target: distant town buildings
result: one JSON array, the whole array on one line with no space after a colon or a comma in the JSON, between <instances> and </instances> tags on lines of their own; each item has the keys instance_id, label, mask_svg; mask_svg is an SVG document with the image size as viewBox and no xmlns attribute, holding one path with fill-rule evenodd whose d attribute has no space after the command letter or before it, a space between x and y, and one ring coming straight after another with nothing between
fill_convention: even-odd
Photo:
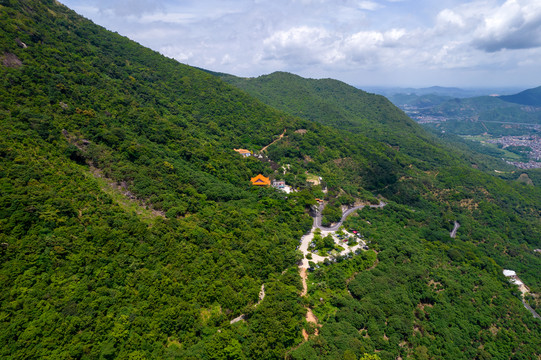
<instances>
[{"instance_id":1,"label":"distant town buildings","mask_svg":"<svg viewBox=\"0 0 541 360\"><path fill-rule=\"evenodd\" d=\"M501 144L503 149L504 149L510 146L521 146L530 148L531 150L528 154L530 161L526 162L511 161L507 161L508 163L513 165L519 168L524 169L541 168L541 138L536 135L523 135L521 136L503 136L499 138L486 140L486 142L496 144Z\"/></svg>"}]
</instances>

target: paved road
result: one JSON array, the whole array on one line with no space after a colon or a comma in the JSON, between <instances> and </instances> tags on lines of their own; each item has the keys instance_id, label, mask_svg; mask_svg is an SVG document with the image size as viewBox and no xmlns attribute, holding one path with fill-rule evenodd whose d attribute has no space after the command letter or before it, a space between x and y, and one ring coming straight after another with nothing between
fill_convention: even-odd
<instances>
[{"instance_id":1,"label":"paved road","mask_svg":"<svg viewBox=\"0 0 541 360\"><path fill-rule=\"evenodd\" d=\"M454 223L454 227L452 231L450 232L450 236L451 238L455 238L456 236L457 231L460 226L460 225L456 220Z\"/></svg>"},{"instance_id":2,"label":"paved road","mask_svg":"<svg viewBox=\"0 0 541 360\"><path fill-rule=\"evenodd\" d=\"M525 307L525 308L529 310L534 317L534 318L541 319L541 316L532 308L531 307L524 299L521 299L523 304Z\"/></svg>"},{"instance_id":3,"label":"paved road","mask_svg":"<svg viewBox=\"0 0 541 360\"><path fill-rule=\"evenodd\" d=\"M316 254L312 254L308 249L309 245L313 239L314 235L314 229L319 228L322 232L322 236L325 236L338 230L338 229L346 218L352 213L357 210L362 209L365 205L355 207L348 210L343 214L341 221L337 224L329 228L321 226L321 213L325 205L321 204L314 218L314 225L309 234L305 235L301 238L301 243L298 249L303 253L304 257L300 266L302 268L309 268L309 261L306 256L311 253L313 263L320 263L330 256L324 257ZM356 250L361 247L361 243L353 247L348 247L340 253L343 255ZM370 207L376 208L385 206L386 204L382 202L377 205L370 205Z\"/></svg>"},{"instance_id":4,"label":"paved road","mask_svg":"<svg viewBox=\"0 0 541 360\"><path fill-rule=\"evenodd\" d=\"M347 210L343 214L341 219L338 223L333 226L329 227L323 227L321 224L322 216L322 212L324 208L324 204L321 204L319 207L315 217L314 218L314 227L322 230L323 231L337 231L343 223L348 216L354 212L365 207L365 205L357 206ZM386 203L381 202L377 205L368 205L372 208L376 208L385 207Z\"/></svg>"}]
</instances>

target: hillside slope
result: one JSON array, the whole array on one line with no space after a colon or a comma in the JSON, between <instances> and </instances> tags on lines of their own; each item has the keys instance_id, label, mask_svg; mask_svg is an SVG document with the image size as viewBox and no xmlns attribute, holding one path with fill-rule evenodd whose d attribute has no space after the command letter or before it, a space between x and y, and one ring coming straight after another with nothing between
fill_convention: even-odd
<instances>
[{"instance_id":1,"label":"hillside slope","mask_svg":"<svg viewBox=\"0 0 541 360\"><path fill-rule=\"evenodd\" d=\"M505 168L506 164L496 159L471 150L462 144L441 142L441 134L433 135L424 129L388 100L380 95L371 94L336 80L328 79L317 80L304 78L289 73L278 72L256 78L242 78L220 73L215 74L226 81L244 90L267 104L296 116L377 140L391 146L410 157L410 161L414 162L417 167L429 169L436 166L469 165L491 171L496 167Z\"/></svg>"},{"instance_id":2,"label":"hillside slope","mask_svg":"<svg viewBox=\"0 0 541 360\"><path fill-rule=\"evenodd\" d=\"M288 178L302 188L307 187L305 161L310 156L310 169L326 177L330 189L344 188L352 195L374 199L365 188L380 188L396 180L407 162L399 160L391 149L365 137L362 144L336 131L276 111L211 75L163 57L125 38L102 29L55 2L11 1L1 6L1 126L0 153L2 186L0 211L2 310L2 357L31 358L152 356L212 357L218 344L230 344L234 353L241 337L244 356L274 358L301 341L302 307L296 293L300 280L288 271L300 256L294 251L302 234L312 225L306 209L315 202L311 188L288 197L274 190L252 188L248 179L260 173L271 177L281 158L289 165ZM289 136L268 153L276 162L242 158L232 149L241 147L256 151L271 143L285 128ZM254 320L246 327L230 329L229 320L247 312ZM267 300L254 311L261 285L266 284ZM354 158L347 166L337 166L335 159ZM301 128L305 137L294 133ZM281 337L268 336L280 331Z\"/></svg>"},{"instance_id":3,"label":"hillside slope","mask_svg":"<svg viewBox=\"0 0 541 360\"><path fill-rule=\"evenodd\" d=\"M339 81L331 79L314 80L283 72L277 72L272 74L249 79L230 76L222 74L224 80L244 90L269 105L297 116L313 121L358 134L362 134L395 147L400 147L401 151L419 160L424 159L433 164L438 164L444 161L449 161L446 154L434 143L434 139L383 96L370 94Z\"/></svg>"},{"instance_id":4,"label":"hillside slope","mask_svg":"<svg viewBox=\"0 0 541 360\"><path fill-rule=\"evenodd\" d=\"M528 313L501 272L501 266L512 266L536 293L540 287L539 258L531 249L539 247L541 195L536 188L496 179L453 159L438 167L438 153L420 156L388 146L394 141L419 142L418 149L438 148L436 139L424 144L416 126L404 118L402 139L377 140L357 132L336 129L271 108L216 77L164 57L97 26L54 1L11 1L0 5L0 132L0 328L0 357L8 359L108 359L231 359L336 358L378 353L381 359L414 356L418 349L429 356L447 358L496 357L509 358L518 353L531 358L539 357L541 327ZM380 194L388 204L383 212L356 218L375 225L368 230L373 250L350 259L337 258L314 273L308 296L300 297L302 286L297 270L299 240L313 225L308 211L320 196L338 215L342 204L373 201ZM288 195L271 188L254 188L248 180L259 173L274 178L283 177L300 191ZM311 329L305 320L306 306L313 306L323 325L321 335L303 342L302 328ZM366 116L388 120L385 99L379 108L366 105ZM272 143L260 158L243 158L232 149L242 147L257 152ZM378 284L368 299L362 289L369 276L375 276ZM306 182L308 177L321 176L328 192ZM447 235L455 219L463 225L455 240ZM434 306L435 312L419 313L416 301ZM382 284L402 283L397 294ZM445 345L450 333L460 346ZM360 268L372 258L373 269ZM449 291L443 292L433 284L440 283ZM243 313L245 321L231 322ZM258 298L264 284L264 299Z\"/></svg>"},{"instance_id":5,"label":"hillside slope","mask_svg":"<svg viewBox=\"0 0 541 360\"><path fill-rule=\"evenodd\" d=\"M532 89L528 89L517 94L504 96L500 96L499 98L505 101L518 104L529 106L541 107L541 87L537 87Z\"/></svg>"}]
</instances>

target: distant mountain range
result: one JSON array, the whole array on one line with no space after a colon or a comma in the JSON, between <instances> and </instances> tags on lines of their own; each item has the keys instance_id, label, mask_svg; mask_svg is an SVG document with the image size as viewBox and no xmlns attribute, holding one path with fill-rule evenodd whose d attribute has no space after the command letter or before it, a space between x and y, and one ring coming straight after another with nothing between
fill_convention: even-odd
<instances>
[{"instance_id":1,"label":"distant mountain range","mask_svg":"<svg viewBox=\"0 0 541 360\"><path fill-rule=\"evenodd\" d=\"M377 95L361 90L337 80L329 79L307 79L287 72L278 72L253 78L243 78L227 74L211 72L226 81L242 89L267 104L305 119L372 138L381 141L403 153L413 156L418 161L428 162L440 166L457 161L451 154L482 168L503 167L494 164L492 159L471 151L471 146L459 143L461 139L454 139L449 147L443 146L439 139L427 132L381 95ZM421 101L425 100L424 107L430 107L430 99L437 105L454 98L448 96L430 95L412 95ZM434 87L443 93L449 88ZM498 100L491 97L486 98L490 100Z\"/></svg>"},{"instance_id":2,"label":"distant mountain range","mask_svg":"<svg viewBox=\"0 0 541 360\"><path fill-rule=\"evenodd\" d=\"M525 88L509 87L481 88L463 88L451 87L431 86L433 87L417 88L383 87L359 87L366 91L386 96L394 103L393 97L407 95L420 97L428 95L433 96L439 96L447 98L465 98L478 96L501 95L507 95L514 94L524 89Z\"/></svg>"},{"instance_id":3,"label":"distant mountain range","mask_svg":"<svg viewBox=\"0 0 541 360\"><path fill-rule=\"evenodd\" d=\"M541 107L541 86L535 88L526 90L514 95L500 96L499 98L505 101L518 104L530 106Z\"/></svg>"}]
</instances>

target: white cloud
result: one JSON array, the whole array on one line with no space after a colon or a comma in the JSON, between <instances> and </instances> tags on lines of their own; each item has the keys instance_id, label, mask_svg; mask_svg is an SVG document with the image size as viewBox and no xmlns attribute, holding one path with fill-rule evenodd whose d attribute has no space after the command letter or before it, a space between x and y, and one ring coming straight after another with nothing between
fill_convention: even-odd
<instances>
[{"instance_id":1,"label":"white cloud","mask_svg":"<svg viewBox=\"0 0 541 360\"><path fill-rule=\"evenodd\" d=\"M321 28L299 27L283 31L278 31L263 41L265 54L262 59L280 60L290 63L308 64L313 65L319 63L326 66L331 65L342 67L352 63L359 65L373 65L381 61L391 62L398 64L399 59L393 56L394 48L400 47L401 41L408 35L405 29L393 29L384 32L374 31L362 31L344 37L342 33L336 32L331 32Z\"/></svg>"},{"instance_id":2,"label":"white cloud","mask_svg":"<svg viewBox=\"0 0 541 360\"><path fill-rule=\"evenodd\" d=\"M465 23L461 15L460 15L449 9L444 9L444 10L440 12L437 16L437 22L439 26L447 27L448 25L453 27L458 26L456 27L463 28L465 25Z\"/></svg>"},{"instance_id":3,"label":"white cloud","mask_svg":"<svg viewBox=\"0 0 541 360\"><path fill-rule=\"evenodd\" d=\"M473 44L478 48L489 52L493 52L505 49L521 49L541 47L541 2L538 0L507 0L503 5L486 14L483 22L475 31Z\"/></svg>"},{"instance_id":4,"label":"white cloud","mask_svg":"<svg viewBox=\"0 0 541 360\"><path fill-rule=\"evenodd\" d=\"M378 9L381 8L381 5L375 2L371 1L361 1L358 6L358 8L362 10L366 10L373 11Z\"/></svg>"},{"instance_id":5,"label":"white cloud","mask_svg":"<svg viewBox=\"0 0 541 360\"><path fill-rule=\"evenodd\" d=\"M423 78L425 71L432 71L429 80L436 83L438 71L447 73L447 79L460 80L450 75L454 71L482 72L486 69L497 69L502 78L514 68L513 76L517 77L519 67L525 67L541 78L540 70L535 68L541 52L541 0L448 0L437 2L430 0L279 0L272 1L254 0L64 0L78 10L107 27L157 50L184 63L243 76L254 76L278 70L291 71L307 76L340 78L341 74L348 74L348 81L368 75L396 78L399 72L406 74L408 79ZM471 81L471 76L464 81Z\"/></svg>"},{"instance_id":6,"label":"white cloud","mask_svg":"<svg viewBox=\"0 0 541 360\"><path fill-rule=\"evenodd\" d=\"M134 15L138 16L146 13L150 13L164 8L164 5L162 1L154 0L118 0L114 1L106 0L99 0L98 3L101 9L108 10L113 10L117 16L125 16Z\"/></svg>"},{"instance_id":7,"label":"white cloud","mask_svg":"<svg viewBox=\"0 0 541 360\"><path fill-rule=\"evenodd\" d=\"M185 48L171 45L168 46L164 46L159 49L160 53L161 53L166 56L173 58L183 63L190 63L191 59L194 57L194 53L191 51L185 51L187 50Z\"/></svg>"},{"instance_id":8,"label":"white cloud","mask_svg":"<svg viewBox=\"0 0 541 360\"><path fill-rule=\"evenodd\" d=\"M319 28L304 26L296 27L286 30L276 32L269 37L263 40L264 52L264 60L280 60L295 63L301 63L314 64L320 62L326 63L333 62L336 57L340 56L335 50L336 45L333 38L329 32L323 28Z\"/></svg>"},{"instance_id":9,"label":"white cloud","mask_svg":"<svg viewBox=\"0 0 541 360\"><path fill-rule=\"evenodd\" d=\"M143 24L149 24L157 22L162 22L172 24L187 24L195 22L199 20L195 14L185 13L170 12L166 13L160 12L161 13L146 14L140 17L139 22Z\"/></svg>"}]
</instances>

